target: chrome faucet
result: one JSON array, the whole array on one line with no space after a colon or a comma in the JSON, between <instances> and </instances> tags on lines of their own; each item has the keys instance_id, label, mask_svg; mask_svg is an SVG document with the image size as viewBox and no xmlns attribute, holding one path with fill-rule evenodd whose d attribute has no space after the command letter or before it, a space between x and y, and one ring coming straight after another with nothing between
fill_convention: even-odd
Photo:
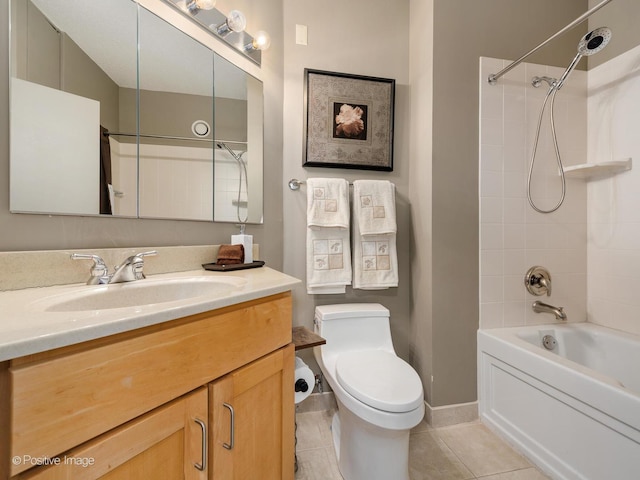
<instances>
[{"instance_id":1,"label":"chrome faucet","mask_svg":"<svg viewBox=\"0 0 640 480\"><path fill-rule=\"evenodd\" d=\"M143 257L157 255L157 251L152 251L139 253L129 257L116 267L113 274L108 274L108 268L102 258L96 255L88 254L71 254L71 259L86 259L93 260L94 263L90 271L90 277L86 284L90 285L107 284L128 282L146 278L143 272L144 261Z\"/></svg>"},{"instance_id":2,"label":"chrome faucet","mask_svg":"<svg viewBox=\"0 0 640 480\"><path fill-rule=\"evenodd\" d=\"M138 280L146 278L143 272L144 261L143 257L148 256L153 256L157 255L157 251L152 251L136 254L125 259L123 263L115 268L115 270L108 283L120 283Z\"/></svg>"},{"instance_id":3,"label":"chrome faucet","mask_svg":"<svg viewBox=\"0 0 640 480\"><path fill-rule=\"evenodd\" d=\"M550 313L554 314L557 320L561 320L565 321L567 320L567 316L562 307L556 307L539 301L535 301L532 305L534 312L539 313Z\"/></svg>"}]
</instances>

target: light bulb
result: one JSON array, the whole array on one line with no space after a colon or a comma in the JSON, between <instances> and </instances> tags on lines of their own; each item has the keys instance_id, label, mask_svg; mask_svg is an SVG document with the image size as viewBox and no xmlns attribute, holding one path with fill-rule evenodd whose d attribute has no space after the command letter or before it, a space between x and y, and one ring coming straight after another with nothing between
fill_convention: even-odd
<instances>
[{"instance_id":1,"label":"light bulb","mask_svg":"<svg viewBox=\"0 0 640 480\"><path fill-rule=\"evenodd\" d=\"M216 0L195 0L195 2L198 8L204 10L210 10L214 8L216 3Z\"/></svg>"},{"instance_id":2,"label":"light bulb","mask_svg":"<svg viewBox=\"0 0 640 480\"><path fill-rule=\"evenodd\" d=\"M246 19L245 15L241 12L237 10L232 10L229 14L226 21L227 25L229 29L235 32L241 32L245 29L246 25Z\"/></svg>"},{"instance_id":3,"label":"light bulb","mask_svg":"<svg viewBox=\"0 0 640 480\"><path fill-rule=\"evenodd\" d=\"M181 9L191 14L191 15L195 15L201 10L209 10L213 9L216 3L216 0L184 0L176 3Z\"/></svg>"},{"instance_id":4,"label":"light bulb","mask_svg":"<svg viewBox=\"0 0 640 480\"><path fill-rule=\"evenodd\" d=\"M225 22L218 26L210 26L218 35L223 36L227 34L231 31L237 32L241 32L245 29L246 23L246 18L243 13L237 10L232 10L229 14Z\"/></svg>"},{"instance_id":5,"label":"light bulb","mask_svg":"<svg viewBox=\"0 0 640 480\"><path fill-rule=\"evenodd\" d=\"M264 31L257 31L251 44L248 45L248 50L265 50L269 48L271 41L270 37L268 33Z\"/></svg>"}]
</instances>

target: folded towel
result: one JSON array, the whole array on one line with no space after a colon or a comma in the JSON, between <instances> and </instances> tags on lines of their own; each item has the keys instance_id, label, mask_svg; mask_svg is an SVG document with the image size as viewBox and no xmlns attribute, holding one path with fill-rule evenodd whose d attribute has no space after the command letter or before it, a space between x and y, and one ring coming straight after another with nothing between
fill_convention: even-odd
<instances>
[{"instance_id":1,"label":"folded towel","mask_svg":"<svg viewBox=\"0 0 640 480\"><path fill-rule=\"evenodd\" d=\"M350 240L349 230L340 228L321 228L317 229L307 228L307 290L309 294L319 294L342 293L346 291L345 286L351 284L352 274Z\"/></svg>"},{"instance_id":2,"label":"folded towel","mask_svg":"<svg viewBox=\"0 0 640 480\"><path fill-rule=\"evenodd\" d=\"M395 187L391 182L382 180L358 180L354 182L354 211L361 235L375 235L397 233L397 228L395 206Z\"/></svg>"},{"instance_id":3,"label":"folded towel","mask_svg":"<svg viewBox=\"0 0 640 480\"><path fill-rule=\"evenodd\" d=\"M313 287L307 287L307 293L311 295L332 294L346 294L346 285L339 285L337 286Z\"/></svg>"},{"instance_id":4,"label":"folded towel","mask_svg":"<svg viewBox=\"0 0 640 480\"><path fill-rule=\"evenodd\" d=\"M307 226L312 228L325 227L349 228L349 221L350 217L349 206L349 184L345 179L333 178L311 178L307 180Z\"/></svg>"},{"instance_id":5,"label":"folded towel","mask_svg":"<svg viewBox=\"0 0 640 480\"><path fill-rule=\"evenodd\" d=\"M218 252L216 264L221 265L225 265L240 264L244 263L244 247L241 243L236 245L220 245Z\"/></svg>"},{"instance_id":6,"label":"folded towel","mask_svg":"<svg viewBox=\"0 0 640 480\"><path fill-rule=\"evenodd\" d=\"M361 235L359 215L362 210L354 207L353 236L353 289L374 290L398 286L398 269L396 239L396 233L373 235ZM395 220L395 208L393 208L393 217Z\"/></svg>"}]
</instances>

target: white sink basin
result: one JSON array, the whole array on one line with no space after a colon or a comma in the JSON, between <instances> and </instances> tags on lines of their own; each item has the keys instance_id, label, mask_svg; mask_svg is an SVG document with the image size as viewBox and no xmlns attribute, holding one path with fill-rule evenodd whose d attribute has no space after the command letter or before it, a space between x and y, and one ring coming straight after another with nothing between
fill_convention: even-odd
<instances>
[{"instance_id":1,"label":"white sink basin","mask_svg":"<svg viewBox=\"0 0 640 480\"><path fill-rule=\"evenodd\" d=\"M218 297L232 292L245 284L246 280L240 278L228 276L216 276L214 277L189 277L160 280L145 279L133 282L105 285L76 287L73 291L41 299L37 303L42 310L50 312L70 312L135 307L193 299L197 297L210 298Z\"/></svg>"}]
</instances>

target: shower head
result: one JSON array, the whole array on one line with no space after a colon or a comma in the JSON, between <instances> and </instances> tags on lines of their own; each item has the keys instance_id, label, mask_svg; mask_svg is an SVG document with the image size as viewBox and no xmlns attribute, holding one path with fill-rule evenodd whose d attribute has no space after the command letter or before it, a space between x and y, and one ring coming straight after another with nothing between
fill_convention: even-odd
<instances>
[{"instance_id":1,"label":"shower head","mask_svg":"<svg viewBox=\"0 0 640 480\"><path fill-rule=\"evenodd\" d=\"M577 51L579 51L554 87L556 91L560 89L569 75L575 68L580 59L584 56L590 56L596 54L606 47L612 36L612 31L606 27L600 27L590 32L583 37L578 44Z\"/></svg>"},{"instance_id":2,"label":"shower head","mask_svg":"<svg viewBox=\"0 0 640 480\"><path fill-rule=\"evenodd\" d=\"M578 45L578 53L584 56L594 55L604 49L611 39L612 35L612 31L606 27L600 27L586 34L580 41Z\"/></svg>"}]
</instances>

